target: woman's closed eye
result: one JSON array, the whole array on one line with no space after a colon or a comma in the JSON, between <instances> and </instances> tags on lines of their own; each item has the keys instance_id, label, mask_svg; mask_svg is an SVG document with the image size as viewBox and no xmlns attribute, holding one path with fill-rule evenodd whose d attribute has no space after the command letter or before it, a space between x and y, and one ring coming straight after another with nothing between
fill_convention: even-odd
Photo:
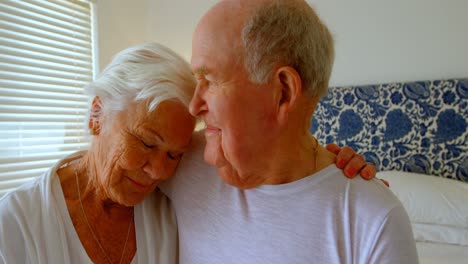
<instances>
[{"instance_id":1,"label":"woman's closed eye","mask_svg":"<svg viewBox=\"0 0 468 264\"><path fill-rule=\"evenodd\" d=\"M172 160L176 160L180 159L183 155L183 153L178 153L174 154L174 153L167 152L167 156Z\"/></svg>"},{"instance_id":2,"label":"woman's closed eye","mask_svg":"<svg viewBox=\"0 0 468 264\"><path fill-rule=\"evenodd\" d=\"M140 140L143 145L147 148L150 149L154 149L155 147L156 146L147 143L143 140Z\"/></svg>"}]
</instances>

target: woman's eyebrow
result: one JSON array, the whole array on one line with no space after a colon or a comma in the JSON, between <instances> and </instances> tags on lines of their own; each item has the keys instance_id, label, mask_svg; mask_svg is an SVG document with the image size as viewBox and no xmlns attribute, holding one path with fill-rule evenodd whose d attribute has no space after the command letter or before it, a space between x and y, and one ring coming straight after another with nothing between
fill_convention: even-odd
<instances>
[{"instance_id":1,"label":"woman's eyebrow","mask_svg":"<svg viewBox=\"0 0 468 264\"><path fill-rule=\"evenodd\" d=\"M165 141L163 137L155 130L148 128L143 128L142 131L144 134L154 136L158 139L157 140L164 143Z\"/></svg>"},{"instance_id":2,"label":"woman's eyebrow","mask_svg":"<svg viewBox=\"0 0 468 264\"><path fill-rule=\"evenodd\" d=\"M166 143L164 138L155 130L150 128L142 128L141 130L144 134L148 135L155 136L159 142L164 143ZM171 151L181 152L185 152L189 150L191 146L191 142L186 145L179 147L171 147Z\"/></svg>"}]
</instances>

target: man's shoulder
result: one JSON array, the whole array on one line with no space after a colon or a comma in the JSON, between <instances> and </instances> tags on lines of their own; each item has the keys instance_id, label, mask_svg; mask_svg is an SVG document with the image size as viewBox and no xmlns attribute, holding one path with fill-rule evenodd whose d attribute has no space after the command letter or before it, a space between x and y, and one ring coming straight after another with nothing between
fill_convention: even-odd
<instances>
[{"instance_id":1,"label":"man's shoulder","mask_svg":"<svg viewBox=\"0 0 468 264\"><path fill-rule=\"evenodd\" d=\"M374 215L379 214L383 216L389 213L393 208L402 206L399 200L388 187L383 184L379 179L365 180L358 176L353 179L346 178L340 169L334 167L329 170L329 174L323 184L328 186L330 192L340 192L338 196L342 199L343 203L347 205L352 209L360 213L368 213Z\"/></svg>"},{"instance_id":2,"label":"man's shoulder","mask_svg":"<svg viewBox=\"0 0 468 264\"><path fill-rule=\"evenodd\" d=\"M403 208L403 206L399 200L388 187L383 184L379 179L373 179L368 181L363 179L358 176L358 178L352 179L345 179L348 181L345 193L346 199L352 208L354 215L360 219L363 218L365 219L360 221L367 221L372 222L378 225L384 223L392 212Z\"/></svg>"},{"instance_id":3,"label":"man's shoulder","mask_svg":"<svg viewBox=\"0 0 468 264\"><path fill-rule=\"evenodd\" d=\"M193 134L191 143L190 148L184 155L178 167L176 172L176 176L182 173L182 177L187 177L191 175L190 177L197 177L204 176L208 173L211 174L216 173L216 169L212 166L208 165L204 160L204 149L206 142L204 135L204 130L200 131L197 131Z\"/></svg>"},{"instance_id":4,"label":"man's shoulder","mask_svg":"<svg viewBox=\"0 0 468 264\"><path fill-rule=\"evenodd\" d=\"M206 165L203 158L204 158L204 147L206 143L203 133L203 131L196 131L192 136L191 142L189 150L185 153L180 163L179 167L189 166L195 164L199 164Z\"/></svg>"},{"instance_id":5,"label":"man's shoulder","mask_svg":"<svg viewBox=\"0 0 468 264\"><path fill-rule=\"evenodd\" d=\"M209 180L217 180L218 177L216 168L207 164L204 160L204 148L205 144L204 131L198 131L193 134L191 144L189 150L185 153L178 166L174 176L163 183L158 187L173 201L177 192L180 195L186 195L185 191L200 190L210 187Z\"/></svg>"},{"instance_id":6,"label":"man's shoulder","mask_svg":"<svg viewBox=\"0 0 468 264\"><path fill-rule=\"evenodd\" d=\"M348 179L349 183L349 188L350 194L355 200L358 205L366 206L372 208L386 208L389 210L397 206L401 206L401 202L399 200L389 188L382 182L378 179L375 178L369 181L365 180L358 176L358 178L354 179Z\"/></svg>"}]
</instances>

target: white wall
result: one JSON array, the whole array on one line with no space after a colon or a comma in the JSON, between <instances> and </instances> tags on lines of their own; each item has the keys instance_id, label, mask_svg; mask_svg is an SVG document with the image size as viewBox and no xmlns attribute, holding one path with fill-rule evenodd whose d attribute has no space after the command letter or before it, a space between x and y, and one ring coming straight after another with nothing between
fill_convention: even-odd
<instances>
[{"instance_id":1,"label":"white wall","mask_svg":"<svg viewBox=\"0 0 468 264\"><path fill-rule=\"evenodd\" d=\"M333 84L341 85L352 84L366 84L384 82L435 79L445 78L468 77L468 18L466 14L468 10L468 1L456 0L394 0L390 1L376 0L342 1L330 0L310 1L317 9L320 15L334 34L336 43L336 57L332 79Z\"/></svg>"},{"instance_id":2,"label":"white wall","mask_svg":"<svg viewBox=\"0 0 468 264\"><path fill-rule=\"evenodd\" d=\"M462 0L356 0L352 1L336 0L308 0L332 31L336 42L336 57L331 85L344 85L447 78L468 77L468 15L468 1ZM212 0L97 0L98 6L99 54L101 69L114 53L130 45L146 41L158 41L170 47L189 60L191 53L191 35L198 20L209 7L218 1Z\"/></svg>"},{"instance_id":3,"label":"white wall","mask_svg":"<svg viewBox=\"0 0 468 264\"><path fill-rule=\"evenodd\" d=\"M148 20L149 11L147 7L150 0L96 0L97 16L98 60L100 69L103 69L110 61L113 55L118 52L127 47L138 44L142 42L149 41L148 35L148 30L150 27Z\"/></svg>"}]
</instances>

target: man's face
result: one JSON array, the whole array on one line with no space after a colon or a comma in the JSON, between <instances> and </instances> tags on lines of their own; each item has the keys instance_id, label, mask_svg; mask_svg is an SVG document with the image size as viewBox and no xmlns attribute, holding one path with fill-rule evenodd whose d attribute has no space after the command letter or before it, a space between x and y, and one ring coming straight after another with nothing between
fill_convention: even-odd
<instances>
[{"instance_id":1,"label":"man's face","mask_svg":"<svg viewBox=\"0 0 468 264\"><path fill-rule=\"evenodd\" d=\"M267 86L255 84L251 82L241 60L242 54L238 51L240 31L233 30L223 27L217 23L211 23L202 20L194 33L192 52L192 69L198 81L196 91L190 106L191 114L202 117L206 125L205 135L207 142L204 155L206 162L218 168L221 176L225 181L239 187L244 186L246 181L261 168L261 159L270 140L272 130L271 126L275 118L274 99Z\"/></svg>"}]
</instances>

